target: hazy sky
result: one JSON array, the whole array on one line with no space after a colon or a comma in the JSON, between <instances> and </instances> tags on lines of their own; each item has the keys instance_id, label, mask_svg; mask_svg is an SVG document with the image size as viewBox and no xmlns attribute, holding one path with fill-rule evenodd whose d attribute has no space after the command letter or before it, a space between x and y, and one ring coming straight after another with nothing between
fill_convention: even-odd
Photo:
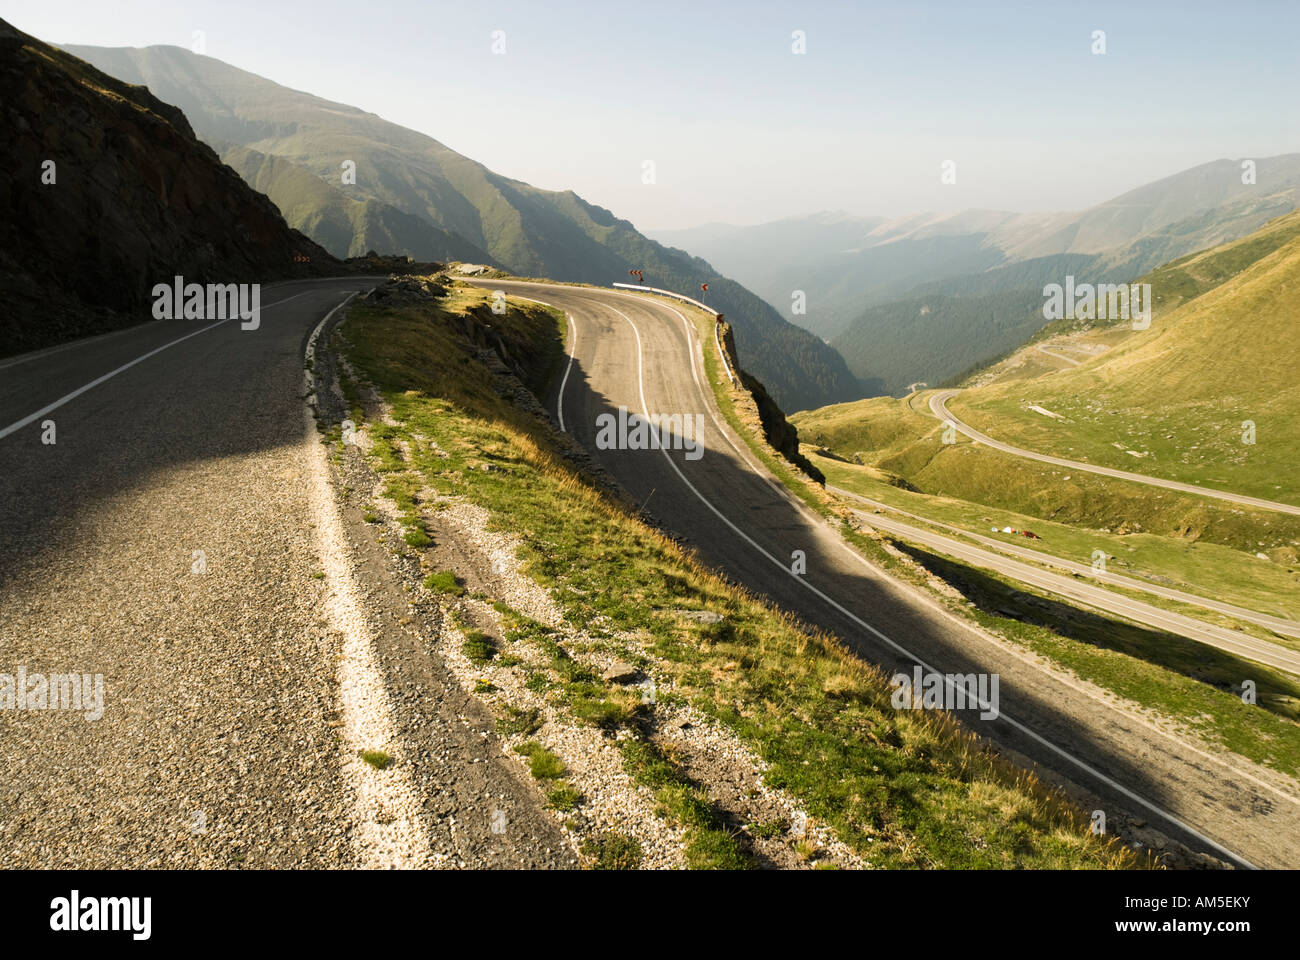
<instances>
[{"instance_id":1,"label":"hazy sky","mask_svg":"<svg viewBox=\"0 0 1300 960\"><path fill-rule=\"evenodd\" d=\"M717 221L752 223L826 209L887 215L981 207L1026 211L1077 209L1209 159L1265 156L1300 150L1300 58L1295 51L1300 2L1152 2L902 3L528 2L160 2L62 0L0 5L2 18L48 42L132 46L168 43L191 47L194 30L203 30L207 54L292 87L357 106L429 135L501 173L545 188L570 189L651 231ZM940 183L941 163L956 163L956 184ZM1094 30L1105 30L1106 54L1091 53ZM806 54L791 52L796 29L806 35ZM493 31L504 31L505 53L493 54ZM655 184L642 183L646 160L654 162Z\"/></svg>"}]
</instances>

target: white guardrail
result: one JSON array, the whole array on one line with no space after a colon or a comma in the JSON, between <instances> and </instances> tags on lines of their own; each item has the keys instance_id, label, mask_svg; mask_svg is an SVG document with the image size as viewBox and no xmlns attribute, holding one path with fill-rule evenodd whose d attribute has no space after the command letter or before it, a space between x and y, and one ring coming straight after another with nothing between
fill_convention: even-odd
<instances>
[{"instance_id":1,"label":"white guardrail","mask_svg":"<svg viewBox=\"0 0 1300 960\"><path fill-rule=\"evenodd\" d=\"M673 291L658 288L648 287L642 284L632 284L620 282L614 282L612 287L650 292L674 298L690 304L705 311L715 317L715 342L729 380L734 388L737 384L737 379L733 374L720 341L718 331L719 327L718 322L724 317L720 312L699 301Z\"/></svg>"}]
</instances>

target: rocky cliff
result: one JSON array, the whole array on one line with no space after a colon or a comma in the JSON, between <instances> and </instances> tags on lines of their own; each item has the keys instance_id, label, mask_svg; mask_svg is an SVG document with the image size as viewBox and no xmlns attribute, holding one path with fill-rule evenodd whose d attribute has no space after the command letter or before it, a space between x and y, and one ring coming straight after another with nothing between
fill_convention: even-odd
<instances>
[{"instance_id":1,"label":"rocky cliff","mask_svg":"<svg viewBox=\"0 0 1300 960\"><path fill-rule=\"evenodd\" d=\"M289 228L275 205L250 187L195 136L182 111L157 99L145 88L122 83L0 20L0 111L6 132L0 143L0 265L0 356L148 319L152 286L179 274L196 282L258 282L339 272L342 265L310 239Z\"/></svg>"},{"instance_id":2,"label":"rocky cliff","mask_svg":"<svg viewBox=\"0 0 1300 960\"><path fill-rule=\"evenodd\" d=\"M799 451L798 429L788 422L783 411L770 395L762 382L745 371L740 365L731 325L723 319L719 327L720 342L733 371L737 373L744 389L752 399L752 406L743 399L743 393L738 395L736 406L741 418L757 418L768 444L786 459L818 484L825 485L825 475Z\"/></svg>"}]
</instances>

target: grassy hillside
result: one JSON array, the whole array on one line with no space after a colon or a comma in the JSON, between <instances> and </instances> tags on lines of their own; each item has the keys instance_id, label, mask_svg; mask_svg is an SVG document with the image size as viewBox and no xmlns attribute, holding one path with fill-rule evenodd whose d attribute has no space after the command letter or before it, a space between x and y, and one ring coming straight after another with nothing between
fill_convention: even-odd
<instances>
[{"instance_id":1,"label":"grassy hillside","mask_svg":"<svg viewBox=\"0 0 1300 960\"><path fill-rule=\"evenodd\" d=\"M1278 219L1249 237L1171 264L1148 275L1159 308L1149 330L1131 332L1111 349L1077 367L1033 379L993 384L963 393L949 405L955 413L992 436L1042 452L1271 499L1300 504L1300 479L1294 471L1294 442L1300 435L1300 394L1296 389L1295 357L1300 353L1300 331L1296 305L1300 292L1300 215L1300 211ZM1031 403L1065 417L1059 421L1029 411ZM1255 424L1255 443L1243 443L1247 420Z\"/></svg>"},{"instance_id":2,"label":"grassy hillside","mask_svg":"<svg viewBox=\"0 0 1300 960\"><path fill-rule=\"evenodd\" d=\"M233 168L250 186L272 198L287 220L339 258L362 255L371 250L414 257L418 261L463 261L495 265L495 261L484 251L455 234L380 201L349 197L341 184L336 186L283 158L267 155L245 147L225 145L219 147L222 160Z\"/></svg>"},{"instance_id":3,"label":"grassy hillside","mask_svg":"<svg viewBox=\"0 0 1300 960\"><path fill-rule=\"evenodd\" d=\"M431 138L345 104L329 102L178 47L119 48L69 47L113 76L148 85L158 97L182 108L199 134L211 142L234 144L287 162L333 186L340 182L343 162L356 163L356 184L345 187L350 198L385 205L376 230L402 240L411 225L398 225L388 208L419 218L444 233L454 234L516 275L605 284L627 279L629 269L643 269L646 283L690 292L709 282L709 301L734 323L741 355L786 410L800 409L857 397L857 384L840 356L821 340L782 319L772 307L736 283L723 279L710 264L653 242L636 231L632 224L568 191L546 191L497 174ZM363 211L341 208L336 195L304 190L300 178L272 173L266 184L273 200L287 208L291 221L309 234L336 242L348 223L363 221Z\"/></svg>"}]
</instances>

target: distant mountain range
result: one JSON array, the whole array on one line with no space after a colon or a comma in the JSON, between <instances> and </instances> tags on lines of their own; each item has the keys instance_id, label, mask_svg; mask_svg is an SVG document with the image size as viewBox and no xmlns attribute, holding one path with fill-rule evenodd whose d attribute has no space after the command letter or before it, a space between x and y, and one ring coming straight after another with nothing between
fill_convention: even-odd
<instances>
[{"instance_id":1,"label":"distant mountain range","mask_svg":"<svg viewBox=\"0 0 1300 960\"><path fill-rule=\"evenodd\" d=\"M257 282L340 271L344 266L304 235L289 227L274 204L251 188L196 137L182 112L139 87L130 86L0 21L0 107L5 119L5 135L0 140L0 193L5 205L0 227L0 354L16 353L115 328L147 317L153 286L181 274L189 283Z\"/></svg>"},{"instance_id":2,"label":"distant mountain range","mask_svg":"<svg viewBox=\"0 0 1300 960\"><path fill-rule=\"evenodd\" d=\"M1040 312L1042 287L1072 274L1093 283L1131 280L1168 261L1248 234L1271 219L1295 209L1300 178L1300 153L1257 160L1254 184L1243 183L1241 162L1225 159L1201 165L1128 192L1108 202L1078 213L1024 214L975 210L949 215L922 215L891 220L826 213L746 227L713 224L688 230L655 232L655 239L694 251L754 290L787 317L837 346L868 392L902 393L913 382L937 383L951 379L1018 346L1044 324ZM805 294L807 314L792 313L795 290Z\"/></svg>"},{"instance_id":3,"label":"distant mountain range","mask_svg":"<svg viewBox=\"0 0 1300 960\"><path fill-rule=\"evenodd\" d=\"M431 138L350 106L330 102L178 47L116 48L69 46L64 49L125 82L145 85L157 97L182 109L197 133L252 185L268 194L290 223L339 257L372 248L426 259L459 260L498 265L517 275L604 284L628 278L629 269L642 269L647 284L691 292L708 282L708 301L732 321L742 362L764 382L784 409L791 411L857 397L860 387L836 350L784 318L771 306L697 257L664 247L639 233L632 224L570 192L547 191L497 174ZM344 163L355 163L355 184L343 183Z\"/></svg>"}]
</instances>

